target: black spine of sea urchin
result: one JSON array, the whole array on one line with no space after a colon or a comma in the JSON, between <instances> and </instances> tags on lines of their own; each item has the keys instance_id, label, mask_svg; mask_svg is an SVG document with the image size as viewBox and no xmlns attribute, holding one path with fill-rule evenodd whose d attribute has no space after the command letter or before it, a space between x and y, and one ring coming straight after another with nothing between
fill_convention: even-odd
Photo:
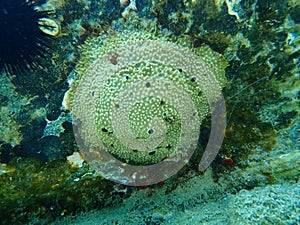
<instances>
[{"instance_id":1,"label":"black spine of sea urchin","mask_svg":"<svg viewBox=\"0 0 300 225\"><path fill-rule=\"evenodd\" d=\"M47 16L48 12L37 11L35 7L42 3L41 1L35 2L23 0L0 0L0 67L1 65L0 72L4 70L7 73L22 72L40 65L40 59L46 57L49 46L49 36L42 32L39 27L38 20Z\"/></svg>"}]
</instances>

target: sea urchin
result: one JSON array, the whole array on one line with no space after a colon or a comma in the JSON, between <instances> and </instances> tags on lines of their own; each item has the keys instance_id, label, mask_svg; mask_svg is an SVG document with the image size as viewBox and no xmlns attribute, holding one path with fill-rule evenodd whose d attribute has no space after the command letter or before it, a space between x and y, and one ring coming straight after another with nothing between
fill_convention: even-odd
<instances>
[{"instance_id":1,"label":"sea urchin","mask_svg":"<svg viewBox=\"0 0 300 225\"><path fill-rule=\"evenodd\" d=\"M36 8L42 1L35 2L23 0L0 0L0 62L1 70L7 73L21 72L35 67L40 64L40 59L45 58L47 51L49 48L49 36L43 32L40 28L39 20L45 17L49 12L35 10Z\"/></svg>"}]
</instances>

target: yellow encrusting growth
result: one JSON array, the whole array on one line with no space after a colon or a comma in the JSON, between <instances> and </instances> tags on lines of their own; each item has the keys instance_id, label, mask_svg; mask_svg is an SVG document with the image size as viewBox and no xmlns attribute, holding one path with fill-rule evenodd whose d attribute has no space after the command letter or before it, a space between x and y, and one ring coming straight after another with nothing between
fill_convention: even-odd
<instances>
[{"instance_id":1,"label":"yellow encrusting growth","mask_svg":"<svg viewBox=\"0 0 300 225\"><path fill-rule=\"evenodd\" d=\"M77 68L77 81L71 97L71 106L73 117L80 122L80 136L84 138L85 145L91 149L102 148L124 162L141 165L153 164L159 162L170 155L175 154L197 144L201 122L210 112L208 101L218 101L220 89L226 85L225 70L227 63L219 54L213 52L208 46L190 51L186 46L181 46L168 41L168 38L143 31L135 31L129 30L112 37L90 39L86 44L81 47L82 59Z\"/></svg>"}]
</instances>

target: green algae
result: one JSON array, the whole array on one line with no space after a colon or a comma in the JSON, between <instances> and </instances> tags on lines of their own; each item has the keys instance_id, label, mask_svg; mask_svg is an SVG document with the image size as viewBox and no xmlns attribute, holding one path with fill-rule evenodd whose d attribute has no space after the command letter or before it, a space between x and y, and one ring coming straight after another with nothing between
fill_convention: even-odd
<instances>
[{"instance_id":1,"label":"green algae","mask_svg":"<svg viewBox=\"0 0 300 225\"><path fill-rule=\"evenodd\" d=\"M7 166L2 166L3 170L0 176L0 197L1 201L0 208L1 221L4 223L10 222L15 224L19 224L33 218L43 218L47 215L49 222L56 217L72 214L79 210L84 210L90 208L99 208L103 207L108 197L111 190L111 183L105 181L100 177L91 176L86 166L78 169L71 166L63 160L52 161L44 164L35 159L30 159L14 158ZM19 210L20 214L17 213Z\"/></svg>"}]
</instances>

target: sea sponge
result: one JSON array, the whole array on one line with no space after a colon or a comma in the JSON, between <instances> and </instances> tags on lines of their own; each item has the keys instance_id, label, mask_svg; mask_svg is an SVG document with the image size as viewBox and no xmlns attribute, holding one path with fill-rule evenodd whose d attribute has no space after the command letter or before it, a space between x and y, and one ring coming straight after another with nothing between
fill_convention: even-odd
<instances>
[{"instance_id":1,"label":"sea sponge","mask_svg":"<svg viewBox=\"0 0 300 225\"><path fill-rule=\"evenodd\" d=\"M120 34L110 39L92 39L83 46L83 57L77 68L77 80L71 95L71 109L75 124L74 128L78 143L85 158L93 168L102 173L106 178L111 179L127 184L134 182L137 176L136 166L142 166L144 171L139 174L139 180L147 177L147 181L144 180L140 183L146 184L157 182L172 175L185 164L195 150L199 136L201 122L210 112L214 104L221 100L221 89L226 83L224 68L228 65L222 58L207 47L198 50L198 56L187 48L145 32L130 31L130 36ZM145 169L146 165L160 165L160 178L149 179L148 174L156 172ZM216 154L213 150L206 158L202 166L206 168ZM131 171L124 175L126 168ZM169 162L162 167L162 162Z\"/></svg>"}]
</instances>

